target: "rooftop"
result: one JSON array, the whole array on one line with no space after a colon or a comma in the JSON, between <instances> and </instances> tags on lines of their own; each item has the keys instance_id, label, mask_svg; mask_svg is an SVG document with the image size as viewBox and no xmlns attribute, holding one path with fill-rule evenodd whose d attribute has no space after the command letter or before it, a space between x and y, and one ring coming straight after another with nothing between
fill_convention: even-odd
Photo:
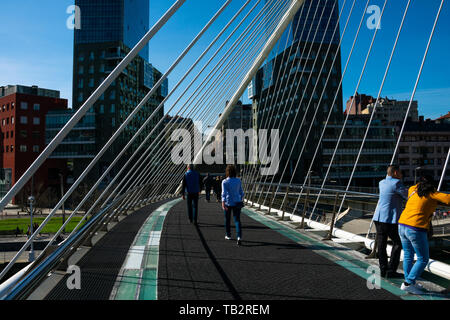
<instances>
[{"instance_id":1,"label":"rooftop","mask_svg":"<svg viewBox=\"0 0 450 320\"><path fill-rule=\"evenodd\" d=\"M38 86L34 86L12 85L9 85L5 86L0 86L0 97L2 97L18 93L32 95L54 98L60 98L60 91L48 89L40 88Z\"/></svg>"}]
</instances>

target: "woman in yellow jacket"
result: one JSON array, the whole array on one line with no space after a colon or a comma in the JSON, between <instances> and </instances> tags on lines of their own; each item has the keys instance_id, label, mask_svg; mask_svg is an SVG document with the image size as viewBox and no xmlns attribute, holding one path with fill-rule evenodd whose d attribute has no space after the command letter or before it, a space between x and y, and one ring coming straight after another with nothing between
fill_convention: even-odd
<instances>
[{"instance_id":1,"label":"woman in yellow jacket","mask_svg":"<svg viewBox=\"0 0 450 320\"><path fill-rule=\"evenodd\" d=\"M408 200L405 209L401 215L398 222L399 226L399 233L401 240L404 253L403 269L405 276L405 282L402 284L401 289L413 294L419 294L423 293L420 285L416 284L416 279L421 276L429 260L429 250L427 234L433 214L437 207L438 203L446 205L450 205L450 194L437 192L435 184L431 176L422 176L418 184L410 188L408 194ZM417 254L417 260L414 264L414 254Z\"/></svg>"}]
</instances>

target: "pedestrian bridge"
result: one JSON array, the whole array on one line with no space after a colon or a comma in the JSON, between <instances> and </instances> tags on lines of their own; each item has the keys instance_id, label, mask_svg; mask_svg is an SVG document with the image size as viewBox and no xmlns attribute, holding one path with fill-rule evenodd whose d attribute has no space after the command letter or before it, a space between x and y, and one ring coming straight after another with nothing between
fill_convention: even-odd
<instances>
[{"instance_id":1,"label":"pedestrian bridge","mask_svg":"<svg viewBox=\"0 0 450 320\"><path fill-rule=\"evenodd\" d=\"M392 63L397 56L397 44L404 32L404 22L416 17L410 13L410 0L406 1L398 26L391 28L377 28L387 8L385 0L378 22L367 37L360 37L371 1L248 0L230 10L231 0L226 0L177 58L117 129L61 197L42 223L0 273L0 299L97 300L240 299L448 299L444 289L449 288L450 265L431 259L422 280L429 292L421 296L408 296L399 290L401 279L378 279L376 272L376 261L367 257L373 247L373 234L370 224L378 194L353 190L354 178L367 173L364 148L386 153L374 144L385 140L370 134L376 121L375 116ZM275 136L266 142L283 161L276 172L262 174L265 162L244 162L239 169L246 197L242 220L244 231L242 246L237 247L235 241L224 241L223 214L218 203L201 202L198 228L189 224L183 203L178 199L180 185L186 166L172 161L173 141L166 139L175 128L197 132L194 122L201 122L209 129L201 132L207 137L190 163L201 163L203 153L214 150L215 133L221 130L235 107L275 48L281 53L271 61L270 87L261 94L259 127L277 130L286 142L280 147ZM117 65L76 111L73 116L0 201L1 211L21 192L25 192L37 171L81 120L144 48L184 4L187 0L177 0L126 56L119 59ZM349 66L359 66L364 61L361 72L351 91L355 97L359 91L369 63L384 72L372 113L362 127L364 135L350 137L356 145L346 146L355 98L337 125L332 121L336 114L343 114L337 108ZM440 0L431 18L423 19L419 28L426 29L426 45L419 52L420 63L398 137L392 139L392 161L375 165L380 169L398 161L398 151L444 3ZM78 190L83 197L76 200L70 215L36 259L20 271L13 268L31 246L44 227L71 198ZM192 50L197 46L198 59L186 63L189 67L160 104L144 120L139 112ZM393 50L385 50L374 60L372 56L378 32L391 31L383 40L393 38ZM347 185L329 187L334 170L345 168ZM363 232L339 229L348 221L368 223ZM65 227L76 214L84 216L70 234L64 234ZM218 33L207 41L200 41L211 26L221 23ZM442 168L439 189L445 186L450 149ZM333 127L337 134L325 149L326 130ZM346 155L356 150L350 164L342 162L338 154ZM297 42L283 41L285 32L299 35ZM100 178L88 176L101 164ZM330 161L325 165L320 157L323 148ZM342 73L337 81L329 81L339 68ZM320 178L320 185L312 185L312 173ZM345 50L340 50L344 39L350 46ZM297 14L302 17L297 23L291 23ZM225 11L229 14L226 19L219 19ZM355 47L365 51L354 55ZM128 138L118 139L125 132Z\"/></svg>"},{"instance_id":2,"label":"pedestrian bridge","mask_svg":"<svg viewBox=\"0 0 450 320\"><path fill-rule=\"evenodd\" d=\"M208 203L200 197L198 226L189 223L185 202L179 199L152 203L132 213L121 216L120 221L106 228L109 232L99 231L94 239L90 239L71 254L67 261L55 265L49 275L43 270L44 275L32 274L21 280L20 290L14 290L7 298L59 300L296 300L303 299L388 300L399 299L438 300L450 298L448 294L442 293L443 288L426 280L421 282L431 291L421 296L411 296L399 289L402 279L385 279L376 277L377 260L365 259L366 255L336 241L323 241L324 233L313 229L298 229L296 224L278 219L248 206L242 211L243 239L242 245L238 247L232 230L232 240L224 240L224 220L221 204L213 201ZM71 288L73 273L67 273L68 266L73 264L80 268L81 279L79 289Z\"/></svg>"}]
</instances>

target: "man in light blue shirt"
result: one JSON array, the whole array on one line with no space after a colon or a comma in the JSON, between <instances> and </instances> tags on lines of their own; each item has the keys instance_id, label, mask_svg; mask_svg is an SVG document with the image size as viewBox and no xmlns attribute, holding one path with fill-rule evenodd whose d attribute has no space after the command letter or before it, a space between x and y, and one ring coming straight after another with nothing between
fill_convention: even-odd
<instances>
[{"instance_id":1,"label":"man in light blue shirt","mask_svg":"<svg viewBox=\"0 0 450 320\"><path fill-rule=\"evenodd\" d=\"M403 201L407 199L407 190L401 181L402 174L398 166L390 165L387 171L388 176L384 180L380 181L379 186L380 193L378 202L373 219L376 226L377 234L377 247L381 276L386 277L402 277L396 271L398 267L402 248L400 238L398 232L398 220L402 212L403 206ZM388 264L387 254L386 252L388 236L393 242L391 257Z\"/></svg>"},{"instance_id":2,"label":"man in light blue shirt","mask_svg":"<svg viewBox=\"0 0 450 320\"><path fill-rule=\"evenodd\" d=\"M242 184L240 179L236 177L236 168L232 165L228 165L226 171L226 179L222 183L222 207L224 211L225 225L225 229L226 233L225 237L226 241L231 239L230 226L230 218L233 213L237 236L237 243L240 247L241 243L242 233L242 228L240 218L242 203L244 197L244 193L242 188Z\"/></svg>"}]
</instances>

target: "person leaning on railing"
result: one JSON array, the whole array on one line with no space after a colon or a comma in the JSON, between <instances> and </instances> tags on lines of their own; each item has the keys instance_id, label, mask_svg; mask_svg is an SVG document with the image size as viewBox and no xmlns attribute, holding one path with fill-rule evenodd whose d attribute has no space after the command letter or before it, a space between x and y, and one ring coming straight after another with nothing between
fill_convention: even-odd
<instances>
[{"instance_id":1,"label":"person leaning on railing","mask_svg":"<svg viewBox=\"0 0 450 320\"><path fill-rule=\"evenodd\" d=\"M403 267L405 276L405 280L401 287L402 290L415 294L419 294L423 293L421 285L416 284L416 280L420 277L429 261L428 231L430 227L432 216L437 207L438 203L445 205L450 206L450 194L438 192L432 177L428 176L421 176L418 184L410 188L408 194L408 200L406 206L399 219L399 234L401 239L404 255ZM414 264L414 254L417 254L417 260Z\"/></svg>"}]
</instances>

